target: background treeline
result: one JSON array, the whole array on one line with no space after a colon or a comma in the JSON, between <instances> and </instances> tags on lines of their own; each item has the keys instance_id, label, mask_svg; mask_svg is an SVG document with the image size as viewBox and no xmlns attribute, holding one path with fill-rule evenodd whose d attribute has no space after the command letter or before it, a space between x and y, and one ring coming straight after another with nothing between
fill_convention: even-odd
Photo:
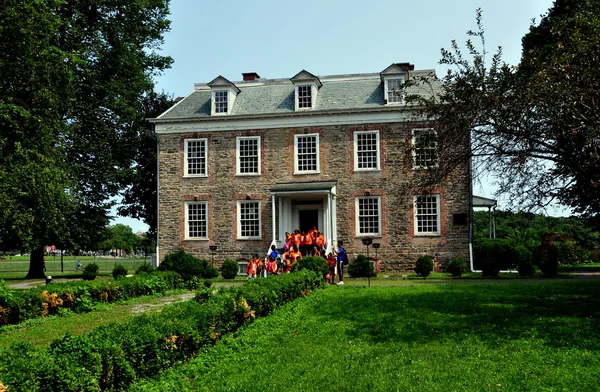
<instances>
[{"instance_id":1,"label":"background treeline","mask_svg":"<svg viewBox=\"0 0 600 392\"><path fill-rule=\"evenodd\" d=\"M495 211L496 229L496 239L489 239L490 216L487 211L475 211L474 216L474 241L475 265L477 269L485 269L486 265L493 264L495 268L506 269L523 267L525 271L530 266L538 266L546 275L555 275L558 265L573 265L595 263L600 263L600 233L584 220L576 217L549 217L531 213L500 211Z\"/></svg>"}]
</instances>

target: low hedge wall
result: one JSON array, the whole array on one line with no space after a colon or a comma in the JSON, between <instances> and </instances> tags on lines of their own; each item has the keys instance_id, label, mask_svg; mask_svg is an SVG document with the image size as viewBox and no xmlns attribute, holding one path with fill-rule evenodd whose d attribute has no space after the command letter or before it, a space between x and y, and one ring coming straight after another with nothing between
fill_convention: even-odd
<instances>
[{"instance_id":1,"label":"low hedge wall","mask_svg":"<svg viewBox=\"0 0 600 392\"><path fill-rule=\"evenodd\" d=\"M47 349L34 349L29 344L20 343L0 352L0 390L19 391L99 391L103 390L118 391L125 390L135 380L155 376L163 369L186 360L195 354L204 346L214 343L222 335L233 331L257 317L266 315L283 303L305 295L310 291L323 285L323 279L311 271L301 271L294 273L249 281L244 286L215 290L208 288L198 291L195 300L170 306L164 309L161 314L137 316L126 323L113 324L100 327L83 337L66 336L56 340Z\"/></svg>"},{"instance_id":2,"label":"low hedge wall","mask_svg":"<svg viewBox=\"0 0 600 392\"><path fill-rule=\"evenodd\" d=\"M79 312L90 311L96 303L110 303L136 297L155 294L182 287L181 277L176 272L155 272L151 274L144 274L112 281L79 281L64 283L57 283L26 290L14 290L0 284L0 325L13 324L18 324L26 320L55 314L64 309Z\"/></svg>"}]
</instances>

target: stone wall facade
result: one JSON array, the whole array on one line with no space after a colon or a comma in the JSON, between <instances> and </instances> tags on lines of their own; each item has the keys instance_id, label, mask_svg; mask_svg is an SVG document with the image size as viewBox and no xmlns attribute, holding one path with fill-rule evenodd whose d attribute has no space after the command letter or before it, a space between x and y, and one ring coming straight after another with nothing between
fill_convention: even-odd
<instances>
[{"instance_id":1,"label":"stone wall facade","mask_svg":"<svg viewBox=\"0 0 600 392\"><path fill-rule=\"evenodd\" d=\"M374 123L354 126L350 125L329 126L313 128L287 128L208 132L171 131L159 134L159 247L161 260L167 254L181 248L197 257L212 260L218 266L227 258L243 260L254 254L264 255L273 238L270 189L280 182L337 180L336 193L337 241L342 240L351 257L367 251L355 229L355 199L368 194L381 197L381 236L372 240L381 244L377 254L383 271L403 271L413 269L416 259L424 253L433 256L442 264L457 256L469 259L468 221L470 204L470 168L466 165L455 170L448 182L434 189L432 193L440 194L441 234L434 236L419 236L414 233L413 196L423 193L411 186L414 176L423 175L420 171L412 169L411 140L411 129L424 126L412 123ZM380 170L360 172L354 170L354 131L378 130L380 137ZM294 175L294 135L319 133L320 174ZM236 136L260 136L261 160L261 176L236 176ZM261 200L262 236L260 240L237 240L237 201L245 199ZM193 138L206 138L208 142L208 177L184 178L184 140ZM185 201L208 201L208 240L185 240ZM210 245L217 245L215 253L209 250ZM370 256L374 256L374 249L369 249Z\"/></svg>"}]
</instances>

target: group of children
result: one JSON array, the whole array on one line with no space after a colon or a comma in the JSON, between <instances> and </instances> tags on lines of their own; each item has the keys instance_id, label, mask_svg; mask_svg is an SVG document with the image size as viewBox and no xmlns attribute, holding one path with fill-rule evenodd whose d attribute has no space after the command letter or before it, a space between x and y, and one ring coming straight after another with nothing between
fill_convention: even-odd
<instances>
[{"instance_id":1,"label":"group of children","mask_svg":"<svg viewBox=\"0 0 600 392\"><path fill-rule=\"evenodd\" d=\"M275 274L290 273L293 264L305 256L309 256L322 257L325 251L327 245L322 234L315 227L307 232L296 230L291 234L287 232L284 247L281 252L273 244L268 255L264 261L256 254L250 259L246 268L249 279ZM326 260L330 270L326 277L329 283L333 285L336 274L339 278L338 284L343 284L343 271L345 250L341 241L339 241L337 250L334 250L327 255Z\"/></svg>"}]
</instances>

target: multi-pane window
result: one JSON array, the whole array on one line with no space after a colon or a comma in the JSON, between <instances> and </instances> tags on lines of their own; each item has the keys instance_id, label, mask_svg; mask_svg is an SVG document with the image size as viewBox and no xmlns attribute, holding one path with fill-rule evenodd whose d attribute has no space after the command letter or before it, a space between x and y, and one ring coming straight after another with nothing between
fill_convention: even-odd
<instances>
[{"instance_id":1,"label":"multi-pane window","mask_svg":"<svg viewBox=\"0 0 600 392\"><path fill-rule=\"evenodd\" d=\"M415 214L414 231L416 235L436 235L440 234L440 216L439 195L420 195L414 197L414 204Z\"/></svg>"},{"instance_id":2,"label":"multi-pane window","mask_svg":"<svg viewBox=\"0 0 600 392\"><path fill-rule=\"evenodd\" d=\"M237 156L236 171L238 175L256 175L260 174L260 136L254 137L237 137Z\"/></svg>"},{"instance_id":3,"label":"multi-pane window","mask_svg":"<svg viewBox=\"0 0 600 392\"><path fill-rule=\"evenodd\" d=\"M238 238L243 239L261 239L261 232L260 228L261 224L260 213L260 201L238 201Z\"/></svg>"},{"instance_id":4,"label":"multi-pane window","mask_svg":"<svg viewBox=\"0 0 600 392\"><path fill-rule=\"evenodd\" d=\"M403 79L389 79L385 82L387 82L387 103L397 103L403 101L403 90L402 92Z\"/></svg>"},{"instance_id":5,"label":"multi-pane window","mask_svg":"<svg viewBox=\"0 0 600 392\"><path fill-rule=\"evenodd\" d=\"M318 134L309 134L305 135L295 135L295 173L315 173L319 172L319 141Z\"/></svg>"},{"instance_id":6,"label":"multi-pane window","mask_svg":"<svg viewBox=\"0 0 600 392\"><path fill-rule=\"evenodd\" d=\"M298 86L297 89L298 108L302 109L303 108L311 108L312 106L312 87L309 85L306 85L302 86Z\"/></svg>"},{"instance_id":7,"label":"multi-pane window","mask_svg":"<svg viewBox=\"0 0 600 392\"><path fill-rule=\"evenodd\" d=\"M227 113L228 111L228 92L226 91L216 91L213 93L214 99L214 109L215 113Z\"/></svg>"},{"instance_id":8,"label":"multi-pane window","mask_svg":"<svg viewBox=\"0 0 600 392\"><path fill-rule=\"evenodd\" d=\"M201 202L186 202L185 207L185 218L186 239L208 239L207 229L208 225L207 202L203 201Z\"/></svg>"},{"instance_id":9,"label":"multi-pane window","mask_svg":"<svg viewBox=\"0 0 600 392\"><path fill-rule=\"evenodd\" d=\"M186 139L184 145L184 176L207 176L207 139Z\"/></svg>"},{"instance_id":10,"label":"multi-pane window","mask_svg":"<svg viewBox=\"0 0 600 392\"><path fill-rule=\"evenodd\" d=\"M380 204L381 200L380 197L375 197L371 196L369 197L360 197L356 198L357 229L357 236L366 235L381 235L381 208Z\"/></svg>"},{"instance_id":11,"label":"multi-pane window","mask_svg":"<svg viewBox=\"0 0 600 392\"><path fill-rule=\"evenodd\" d=\"M425 129L413 129L413 148L414 168L425 168L437 165L438 160L437 153L436 133L434 129L429 128Z\"/></svg>"},{"instance_id":12,"label":"multi-pane window","mask_svg":"<svg viewBox=\"0 0 600 392\"><path fill-rule=\"evenodd\" d=\"M364 131L359 132L355 132L354 137L355 147L354 151L355 163L355 170L375 170L379 169L379 131Z\"/></svg>"}]
</instances>

